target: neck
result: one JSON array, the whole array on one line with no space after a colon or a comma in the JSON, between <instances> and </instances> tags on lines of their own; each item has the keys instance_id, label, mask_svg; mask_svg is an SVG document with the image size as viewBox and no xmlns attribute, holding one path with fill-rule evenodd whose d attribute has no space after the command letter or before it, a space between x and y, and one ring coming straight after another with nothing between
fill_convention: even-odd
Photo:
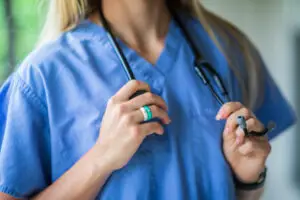
<instances>
[{"instance_id":1,"label":"neck","mask_svg":"<svg viewBox=\"0 0 300 200\"><path fill-rule=\"evenodd\" d=\"M164 39L168 30L168 26L170 19L170 15L168 9L166 5L165 0L102 0L102 6L103 12L111 27L115 33L120 38L131 47L139 51L147 51L147 49L150 49L151 44L154 44L160 41L164 41ZM97 23L101 23L99 19L98 13L90 18Z\"/></svg>"}]
</instances>

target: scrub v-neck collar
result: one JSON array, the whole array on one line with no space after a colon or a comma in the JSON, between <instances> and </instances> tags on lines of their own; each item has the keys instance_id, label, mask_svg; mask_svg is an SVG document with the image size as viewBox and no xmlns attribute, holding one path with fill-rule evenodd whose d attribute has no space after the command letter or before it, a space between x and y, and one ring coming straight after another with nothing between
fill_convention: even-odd
<instances>
[{"instance_id":1,"label":"scrub v-neck collar","mask_svg":"<svg viewBox=\"0 0 300 200\"><path fill-rule=\"evenodd\" d=\"M150 63L149 61L144 58L133 49L128 46L123 42L117 38L118 43L120 46L133 72L137 79L147 82L151 86L155 93L161 94L164 83L166 77L172 68L176 59L180 44L180 33L173 18L169 21L169 27L166 35L164 47L157 60L155 64ZM102 27L87 19L87 20L82 21L80 25L83 31L81 35L86 41L90 36L90 39L100 41L103 47L107 48L111 53L115 54L113 47L107 37L106 30ZM120 69L122 67L120 62Z\"/></svg>"}]
</instances>

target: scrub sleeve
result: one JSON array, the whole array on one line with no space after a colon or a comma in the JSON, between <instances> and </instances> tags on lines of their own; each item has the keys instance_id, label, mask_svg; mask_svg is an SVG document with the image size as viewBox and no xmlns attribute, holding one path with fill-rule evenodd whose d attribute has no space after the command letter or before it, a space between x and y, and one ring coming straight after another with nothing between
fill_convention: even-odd
<instances>
[{"instance_id":1,"label":"scrub sleeve","mask_svg":"<svg viewBox=\"0 0 300 200\"><path fill-rule=\"evenodd\" d=\"M294 111L291 106L282 93L274 81L261 57L259 55L259 63L262 67L262 73L264 74L263 83L264 86L263 91L263 99L261 103L258 107L254 112L257 118L266 126L269 122L275 122L276 127L273 131L268 134L270 141L279 135L284 131L291 126L296 123L296 116Z\"/></svg>"},{"instance_id":2,"label":"scrub sleeve","mask_svg":"<svg viewBox=\"0 0 300 200\"><path fill-rule=\"evenodd\" d=\"M46 125L46 107L34 92L20 77L17 73L16 73L9 78L0 91L0 163L0 192L8 194L16 198L23 198L31 196L37 192L43 190L50 182L50 165L49 136L49 131Z\"/></svg>"}]
</instances>

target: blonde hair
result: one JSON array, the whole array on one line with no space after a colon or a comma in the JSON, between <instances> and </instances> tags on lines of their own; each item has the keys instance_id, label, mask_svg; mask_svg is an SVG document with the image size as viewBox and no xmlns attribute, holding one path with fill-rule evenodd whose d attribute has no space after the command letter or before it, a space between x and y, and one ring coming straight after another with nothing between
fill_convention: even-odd
<instances>
[{"instance_id":1,"label":"blonde hair","mask_svg":"<svg viewBox=\"0 0 300 200\"><path fill-rule=\"evenodd\" d=\"M199 0L169 0L168 3L175 8L186 12L192 15L198 19L216 45L225 56L231 68L235 75L242 90L243 100L243 104L253 109L259 105L262 88L258 86L262 84L260 61L260 58L248 38L244 35L234 26L228 22L205 9L201 4ZM44 43L47 41L57 38L60 34L73 28L83 19L89 16L89 14L96 10L101 0L50 0L47 17L41 36L40 44ZM241 57L237 56L235 52L241 52L241 55L244 59L242 64L245 65L246 73L241 70L241 63L238 63L237 59L241 59ZM232 47L237 48L232 52Z\"/></svg>"}]
</instances>

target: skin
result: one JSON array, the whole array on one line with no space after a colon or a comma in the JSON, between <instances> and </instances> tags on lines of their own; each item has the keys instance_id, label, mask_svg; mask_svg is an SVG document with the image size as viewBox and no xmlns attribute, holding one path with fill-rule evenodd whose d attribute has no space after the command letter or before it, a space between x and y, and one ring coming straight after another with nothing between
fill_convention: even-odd
<instances>
[{"instance_id":1,"label":"skin","mask_svg":"<svg viewBox=\"0 0 300 200\"><path fill-rule=\"evenodd\" d=\"M145 83L137 81L130 81L124 86L110 99L104 115L98 140L94 146L69 170L50 186L31 199L42 200L52 199L63 200L68 199L72 200L91 199L95 198L112 172L125 166L137 150L140 145L149 134L155 133L159 135L163 134L163 128L160 124L155 122L143 124L139 123L143 121L143 116L139 108L145 105L151 105L151 109L154 117L161 119L164 124L169 124L171 121L167 113L167 106L162 98L151 93L149 86ZM162 0L143 1L137 0L103 0L103 8L105 16L112 25L114 32L129 46L137 51L142 56L150 62L155 63L164 47L164 39L167 32L170 16L166 7ZM250 111L241 104L236 102L230 102L222 107L216 117L219 120L226 120L223 137L223 150L226 158L233 171L240 180L246 183L256 182L261 172L265 166L266 160L270 152L270 147L267 138L246 138L241 130L238 129L235 118L239 115L245 116L247 120L247 124L250 131L259 131L263 130L263 126ZM254 200L259 198L263 189L251 192L237 191L237 195L240 200ZM148 92L133 99L128 98L138 90L146 90ZM0 200L14 200L16 199L6 194L0 193ZM98 12L89 17L93 21L101 25L98 16Z\"/></svg>"}]
</instances>

